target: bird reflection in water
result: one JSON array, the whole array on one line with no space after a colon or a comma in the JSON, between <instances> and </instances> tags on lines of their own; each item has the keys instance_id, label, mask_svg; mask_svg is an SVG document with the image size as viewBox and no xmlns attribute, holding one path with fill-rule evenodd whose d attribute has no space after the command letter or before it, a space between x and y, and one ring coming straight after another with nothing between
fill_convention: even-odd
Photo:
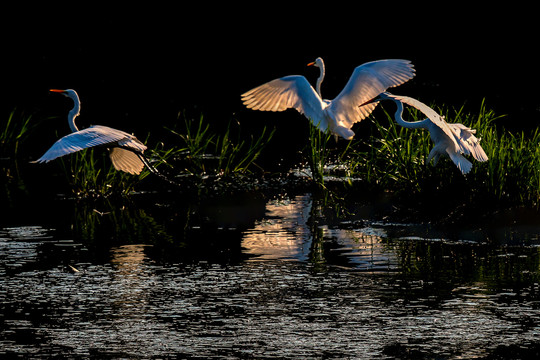
<instances>
[{"instance_id":1,"label":"bird reflection in water","mask_svg":"<svg viewBox=\"0 0 540 360\"><path fill-rule=\"evenodd\" d=\"M121 275L132 276L142 272L142 266L147 259L147 257L144 251L146 247L151 245L139 244L131 244L129 245L125 245L111 249L111 262L118 270Z\"/></svg>"},{"instance_id":2,"label":"bird reflection in water","mask_svg":"<svg viewBox=\"0 0 540 360\"><path fill-rule=\"evenodd\" d=\"M254 255L254 260L265 260L274 259L308 261L316 265L333 265L353 267L363 270L373 271L393 269L397 264L395 249L385 241L386 235L383 230L372 227L363 227L356 229L336 229L326 225L318 226L311 223L309 219L317 209L317 201L313 201L311 194L303 194L286 201L280 200L272 200L267 203L265 217L256 223L254 227L244 233L242 244L244 254Z\"/></svg>"},{"instance_id":3,"label":"bird reflection in water","mask_svg":"<svg viewBox=\"0 0 540 360\"><path fill-rule=\"evenodd\" d=\"M113 248L110 250L111 258L110 264L114 267L114 280L116 291L116 313L121 317L127 317L131 318L140 316L145 313L142 310L146 307L150 295L149 291L152 287L154 275L150 268L151 262L145 253L145 248L150 245L138 244L131 244Z\"/></svg>"},{"instance_id":4,"label":"bird reflection in water","mask_svg":"<svg viewBox=\"0 0 540 360\"><path fill-rule=\"evenodd\" d=\"M308 222L312 205L312 199L310 194L296 196L293 200L272 200L266 206L266 214L264 218L256 223L254 228L245 232L242 242L245 254L257 256L256 259L295 259L303 261L308 260L312 241L312 234Z\"/></svg>"}]
</instances>

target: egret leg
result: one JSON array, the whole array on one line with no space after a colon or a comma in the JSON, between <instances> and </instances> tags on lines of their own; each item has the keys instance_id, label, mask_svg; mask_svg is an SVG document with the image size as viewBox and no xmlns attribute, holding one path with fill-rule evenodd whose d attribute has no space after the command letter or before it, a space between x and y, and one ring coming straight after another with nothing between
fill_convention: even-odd
<instances>
[{"instance_id":1,"label":"egret leg","mask_svg":"<svg viewBox=\"0 0 540 360\"><path fill-rule=\"evenodd\" d=\"M137 153L140 159L148 169L151 173L159 177L165 181L173 185L177 186L181 186L181 185L156 169L143 154L139 153Z\"/></svg>"},{"instance_id":2,"label":"egret leg","mask_svg":"<svg viewBox=\"0 0 540 360\"><path fill-rule=\"evenodd\" d=\"M433 160L434 158L434 162L433 166L435 166L439 160L440 154L435 146L430 152L428 156L427 162L426 165L430 163L432 158Z\"/></svg>"}]
</instances>

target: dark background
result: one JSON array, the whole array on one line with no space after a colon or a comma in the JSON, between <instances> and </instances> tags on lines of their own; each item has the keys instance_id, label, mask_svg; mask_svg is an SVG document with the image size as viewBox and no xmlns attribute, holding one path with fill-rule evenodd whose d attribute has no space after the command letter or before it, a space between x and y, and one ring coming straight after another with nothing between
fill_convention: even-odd
<instances>
[{"instance_id":1,"label":"dark background","mask_svg":"<svg viewBox=\"0 0 540 360\"><path fill-rule=\"evenodd\" d=\"M272 114L250 111L241 105L240 94L264 82L286 75L303 74L314 84L319 70L305 66L319 56L324 57L327 72L322 91L325 98L331 99L339 93L355 67L365 62L385 58L402 58L412 60L417 70L416 78L392 92L419 98L423 102L460 107L464 104L476 111L482 98L499 114L509 114L501 123L512 129L528 129L537 126L540 116L537 84L540 79L538 67L538 30L534 18L535 9L515 8L470 8L457 4L415 8L410 5L395 6L387 3L351 4L346 5L301 3L250 3L249 8L224 4L171 4L169 8L148 3L118 10L94 6L86 8L64 7L5 11L2 16L2 76L0 98L0 116L5 117L14 108L35 114L36 118L66 115L71 105L69 100L47 91L51 88L72 88L78 91L82 104L81 116L77 121L81 128L94 124L101 124L136 133L139 137L167 123L177 121L178 113L183 111L196 118L202 113L208 121L218 124L234 119L247 128L255 122L266 124L291 127L290 140L294 140L296 128L303 119L293 111L282 114ZM42 135L51 139L70 130L65 123L56 121ZM352 129L362 132L362 123Z\"/></svg>"}]
</instances>

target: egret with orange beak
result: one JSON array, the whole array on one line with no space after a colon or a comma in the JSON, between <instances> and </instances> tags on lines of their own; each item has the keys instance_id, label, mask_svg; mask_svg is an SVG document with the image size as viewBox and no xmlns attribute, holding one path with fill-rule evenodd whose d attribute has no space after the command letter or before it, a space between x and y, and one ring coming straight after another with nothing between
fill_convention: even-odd
<instances>
[{"instance_id":1,"label":"egret with orange beak","mask_svg":"<svg viewBox=\"0 0 540 360\"><path fill-rule=\"evenodd\" d=\"M98 125L92 126L83 130L79 130L75 124L75 118L80 114L80 101L77 92L71 89L63 90L51 89L50 91L54 93L59 93L73 100L74 106L68 114L68 123L72 133L63 137L54 143L50 149L40 158L36 162L41 163L50 161L62 156L74 153L81 150L98 146L108 148L111 161L115 169L121 171L136 175L140 173L145 165L152 171L154 170L145 158L143 154L147 147L133 135L127 133L119 130L104 126Z\"/></svg>"},{"instance_id":2,"label":"egret with orange beak","mask_svg":"<svg viewBox=\"0 0 540 360\"><path fill-rule=\"evenodd\" d=\"M376 106L377 102L362 105L388 89L402 84L414 77L415 73L413 66L409 60L384 60L369 62L356 67L346 86L336 98L332 100L323 99L321 93L321 85L325 75L324 61L320 57L307 65L319 67L320 72L315 91L304 76L296 75L288 76L276 79L259 86L241 95L242 101L247 108L264 111L282 111L292 108L304 115L316 126L322 131L330 130L334 134L348 140L352 139L354 134L350 127L368 116Z\"/></svg>"}]
</instances>

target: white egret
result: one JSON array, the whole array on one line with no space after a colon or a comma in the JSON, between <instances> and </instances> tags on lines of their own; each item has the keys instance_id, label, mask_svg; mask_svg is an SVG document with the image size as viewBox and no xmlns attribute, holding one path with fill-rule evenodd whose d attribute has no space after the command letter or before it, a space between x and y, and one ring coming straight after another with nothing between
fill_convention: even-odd
<instances>
[{"instance_id":1,"label":"white egret","mask_svg":"<svg viewBox=\"0 0 540 360\"><path fill-rule=\"evenodd\" d=\"M367 103L377 102L381 100L391 100L395 102L397 106L397 110L394 116L395 121L400 125L407 128L423 128L429 131L431 139L435 145L428 155L427 163L434 159L434 165L436 165L441 155L448 155L454 163L463 174L469 173L473 164L462 155L472 155L477 161L484 162L488 160L488 157L480 145L480 140L474 136L476 130L467 127L459 123L447 123L444 118L431 108L419 101L410 97L394 95L387 92L380 95ZM404 120L402 116L403 112L403 103L411 106L417 109L429 118L421 121L409 122Z\"/></svg>"},{"instance_id":2,"label":"white egret","mask_svg":"<svg viewBox=\"0 0 540 360\"><path fill-rule=\"evenodd\" d=\"M369 115L377 105L376 103L363 104L391 87L400 85L414 77L415 71L410 61L406 60L384 60L369 62L355 68L347 84L338 96L333 101L322 99L321 90L321 84L324 79L325 73L324 61L318 57L316 61L307 65L319 67L320 72L315 91L304 76L295 75L279 78L259 86L241 95L243 102L249 109L267 111L283 111L290 108L294 108L309 119L322 131L330 130L334 134L349 140L353 138L354 133L351 129L354 123L361 121Z\"/></svg>"},{"instance_id":3,"label":"white egret","mask_svg":"<svg viewBox=\"0 0 540 360\"><path fill-rule=\"evenodd\" d=\"M65 90L61 90L51 89L50 91L56 93L60 93L74 101L74 106L68 114L68 122L72 133L61 138L40 158L35 161L39 163L48 162L62 156L73 153L88 148L98 146L102 146L109 149L109 155L115 169L136 175L140 173L145 165L155 172L143 156L143 152L148 148L133 135L127 133L119 130L104 126L97 125L81 130L79 130L75 124L75 118L80 114L80 101L77 92L71 89Z\"/></svg>"}]
</instances>

